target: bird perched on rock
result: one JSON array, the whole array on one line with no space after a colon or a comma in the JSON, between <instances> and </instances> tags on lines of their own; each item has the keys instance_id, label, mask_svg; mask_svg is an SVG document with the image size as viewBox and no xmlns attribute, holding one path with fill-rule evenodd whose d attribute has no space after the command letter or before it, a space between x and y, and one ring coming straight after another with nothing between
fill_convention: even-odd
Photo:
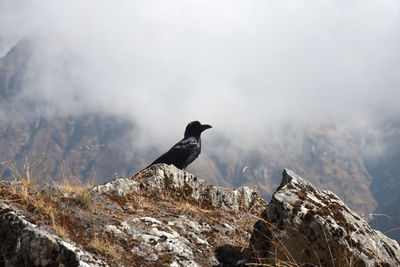
<instances>
[{"instance_id":1,"label":"bird perched on rock","mask_svg":"<svg viewBox=\"0 0 400 267\"><path fill-rule=\"evenodd\" d=\"M198 121L193 121L188 124L185 131L183 139L176 144L169 150L154 161L150 166L159 163L172 164L181 170L185 170L189 164L195 160L199 155L201 151L201 140L200 136L203 131L207 129L212 128L212 126L206 124L202 124Z\"/></svg>"}]
</instances>

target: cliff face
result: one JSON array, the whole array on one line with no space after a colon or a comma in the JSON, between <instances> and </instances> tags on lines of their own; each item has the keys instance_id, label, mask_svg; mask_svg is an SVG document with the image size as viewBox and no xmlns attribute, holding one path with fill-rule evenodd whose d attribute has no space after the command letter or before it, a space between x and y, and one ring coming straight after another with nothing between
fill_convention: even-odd
<instances>
[{"instance_id":1,"label":"cliff face","mask_svg":"<svg viewBox=\"0 0 400 267\"><path fill-rule=\"evenodd\" d=\"M297 266L304 264L313 264L317 266L395 266L400 264L400 248L397 242L370 228L360 216L351 210L333 193L326 191L319 191L311 184L292 172L285 170L281 184L268 204L264 202L254 188L246 187L231 189L212 186L191 174L177 169L173 165L157 164L131 178L118 178L99 186L86 186L70 184L61 184L54 186L44 186L25 179L18 181L0 183L0 265L5 266L241 266L246 263Z\"/></svg>"}]
</instances>

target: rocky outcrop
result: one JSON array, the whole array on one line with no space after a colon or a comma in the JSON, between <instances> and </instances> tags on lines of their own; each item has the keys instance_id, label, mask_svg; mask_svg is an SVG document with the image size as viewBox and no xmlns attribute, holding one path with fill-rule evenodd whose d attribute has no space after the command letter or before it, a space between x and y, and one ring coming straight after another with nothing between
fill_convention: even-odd
<instances>
[{"instance_id":1,"label":"rocky outcrop","mask_svg":"<svg viewBox=\"0 0 400 267\"><path fill-rule=\"evenodd\" d=\"M232 241L241 235L240 230L249 221L257 219L255 215L260 214L265 209L266 203L259 196L255 189L246 186L235 189L222 188L209 185L203 180L187 172L182 171L171 165L157 164L141 172L131 179L119 178L94 188L91 191L101 195L114 195L120 197L124 197L133 193L144 194L148 196L154 193L165 198L177 200L187 204L182 204L180 213L165 212L163 208L159 209L155 214L144 216L131 216L117 224L105 226L106 233L116 238L129 239L140 245L133 247L131 252L152 262L162 262L172 266L213 266L225 262L235 262L246 261L248 257L246 248L247 244L238 249L238 244ZM245 216L242 212L248 213ZM220 256L224 253L228 255Z\"/></svg>"},{"instance_id":2,"label":"rocky outcrop","mask_svg":"<svg viewBox=\"0 0 400 267\"><path fill-rule=\"evenodd\" d=\"M261 200L256 189L247 186L243 186L236 189L230 189L208 185L206 181L199 179L191 173L185 172L178 169L174 165L156 164L144 170L131 179L123 178L118 178L92 189L92 191L101 194L108 194L120 196L124 196L134 191L137 192L160 192L165 195L172 197L191 199L202 204L234 211L236 212L254 210L255 213L260 212L265 208L265 202Z\"/></svg>"},{"instance_id":3,"label":"rocky outcrop","mask_svg":"<svg viewBox=\"0 0 400 267\"><path fill-rule=\"evenodd\" d=\"M39 229L37 225L31 223L25 220L23 215L18 215L9 205L0 202L0 266L12 267L19 266L72 266L108 266L107 264L90 253L79 248L75 244L69 240L63 240L55 235L43 230Z\"/></svg>"},{"instance_id":4,"label":"rocky outcrop","mask_svg":"<svg viewBox=\"0 0 400 267\"><path fill-rule=\"evenodd\" d=\"M263 219L258 221L255 225L251 240L251 246L255 262L275 265L284 263L290 265L301 264L321 266L400 266L400 248L397 242L387 237L380 232L372 229L360 216L351 210L332 192L316 190L313 185L289 170L285 169L281 183L262 215Z\"/></svg>"},{"instance_id":5,"label":"rocky outcrop","mask_svg":"<svg viewBox=\"0 0 400 267\"><path fill-rule=\"evenodd\" d=\"M165 164L159 164L143 171L134 177L115 179L107 183L84 190L80 187L66 186L37 188L29 181L12 183L0 182L0 196L3 202L0 220L0 242L1 250L0 266L107 266L186 266L227 266L246 262L249 257L248 243L253 226L267 205L253 188L245 187L230 189L211 186L191 174Z\"/></svg>"},{"instance_id":6,"label":"rocky outcrop","mask_svg":"<svg viewBox=\"0 0 400 267\"><path fill-rule=\"evenodd\" d=\"M361 217L351 210L333 192L316 190L313 185L289 170L284 171L282 182L267 205L254 188L246 187L232 189L210 186L203 180L169 165L157 164L130 178L118 178L99 186L87 187L64 185L49 187L36 185L29 180L22 180L18 182L0 182L0 266L221 266L241 266L248 264L270 266L400 266L400 249L397 242L372 229Z\"/></svg>"}]
</instances>

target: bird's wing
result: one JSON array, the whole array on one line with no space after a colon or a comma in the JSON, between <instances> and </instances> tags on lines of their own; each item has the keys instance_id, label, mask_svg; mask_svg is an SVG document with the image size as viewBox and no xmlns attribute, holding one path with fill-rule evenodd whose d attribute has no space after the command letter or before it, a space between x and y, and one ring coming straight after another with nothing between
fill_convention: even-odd
<instances>
[{"instance_id":1,"label":"bird's wing","mask_svg":"<svg viewBox=\"0 0 400 267\"><path fill-rule=\"evenodd\" d=\"M197 140L194 138L186 138L177 143L168 151L155 160L151 165L158 163L162 163L171 164L183 161L185 161L189 158L195 149L197 148L198 144Z\"/></svg>"},{"instance_id":2,"label":"bird's wing","mask_svg":"<svg viewBox=\"0 0 400 267\"><path fill-rule=\"evenodd\" d=\"M179 142L172 147L171 150L184 151L189 150L187 151L191 151L198 146L198 143L196 139L194 138L186 138L188 139L184 139Z\"/></svg>"}]
</instances>

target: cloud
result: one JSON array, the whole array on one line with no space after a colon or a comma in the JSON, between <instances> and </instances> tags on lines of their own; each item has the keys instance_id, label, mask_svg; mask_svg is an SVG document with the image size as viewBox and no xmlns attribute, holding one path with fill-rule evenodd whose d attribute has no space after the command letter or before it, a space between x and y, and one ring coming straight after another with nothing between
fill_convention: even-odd
<instances>
[{"instance_id":1,"label":"cloud","mask_svg":"<svg viewBox=\"0 0 400 267\"><path fill-rule=\"evenodd\" d=\"M374 1L250 1L151 1L76 1L23 1L3 0L0 4L0 44L4 48L22 37L34 37L36 41L30 79L25 83L24 96L42 102L50 114L68 112L99 111L124 115L133 119L145 135L144 142L149 142L150 137L172 136L171 141L181 135L187 122L195 119L215 125L214 131L240 139L254 138L279 127L282 122L293 121L309 123L326 119L341 122L351 120L345 125L353 125L355 119L371 117L371 113L398 114L400 93L400 49L400 3L394 0Z\"/></svg>"}]
</instances>

